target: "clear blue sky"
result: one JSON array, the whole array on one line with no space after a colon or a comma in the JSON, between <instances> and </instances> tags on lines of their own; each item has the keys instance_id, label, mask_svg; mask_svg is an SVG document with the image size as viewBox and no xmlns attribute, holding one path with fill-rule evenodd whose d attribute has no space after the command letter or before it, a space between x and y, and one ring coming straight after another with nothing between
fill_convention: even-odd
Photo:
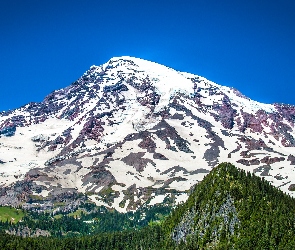
<instances>
[{"instance_id":1,"label":"clear blue sky","mask_svg":"<svg viewBox=\"0 0 295 250\"><path fill-rule=\"evenodd\" d=\"M157 62L181 71L185 71L200 75L220 84L237 88L244 94L257 101L268 103L281 102L295 105L295 0L289 0L176 0L95 0L43 1L37 0L6 0L1 2L0 11L0 110L13 109L32 101L42 101L44 97L52 91L69 85L85 72L92 65L100 65L114 56L129 55Z\"/></svg>"}]
</instances>

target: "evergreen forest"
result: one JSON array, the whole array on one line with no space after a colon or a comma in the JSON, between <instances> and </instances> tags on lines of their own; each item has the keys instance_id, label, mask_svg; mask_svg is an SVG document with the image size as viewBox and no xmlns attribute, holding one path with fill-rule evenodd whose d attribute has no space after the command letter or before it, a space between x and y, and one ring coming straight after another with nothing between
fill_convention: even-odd
<instances>
[{"instance_id":1,"label":"evergreen forest","mask_svg":"<svg viewBox=\"0 0 295 250\"><path fill-rule=\"evenodd\" d=\"M238 169L230 163L221 163L216 167L199 183L192 190L187 201L175 207L166 205L144 206L135 212L121 213L102 207L96 207L92 204L88 204L71 214L58 214L26 212L19 209L2 207L8 216L1 218L0 249L116 249L291 249L295 249L295 199L285 194L266 180L248 172ZM32 234L40 231L41 236L27 237L16 236L16 232L26 229ZM19 214L18 222L8 221L9 213ZM42 234L42 232L49 232L51 236Z\"/></svg>"}]
</instances>

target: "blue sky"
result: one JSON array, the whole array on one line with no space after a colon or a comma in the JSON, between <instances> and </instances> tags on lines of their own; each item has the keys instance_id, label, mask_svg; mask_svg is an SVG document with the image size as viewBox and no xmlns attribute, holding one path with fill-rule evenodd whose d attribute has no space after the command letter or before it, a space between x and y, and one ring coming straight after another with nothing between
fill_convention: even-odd
<instances>
[{"instance_id":1,"label":"blue sky","mask_svg":"<svg viewBox=\"0 0 295 250\"><path fill-rule=\"evenodd\" d=\"M111 0L107 1L93 0L48 1L44 0L11 0L0 3L0 28L1 32L0 47L0 110L13 109L32 101L39 102L52 91L69 85L85 72L92 65L100 65L114 56L129 55L157 62L181 71L185 71L203 76L217 83L236 88L245 95L257 101L268 103L286 103L295 105L295 0L222 0L157 0Z\"/></svg>"}]
</instances>

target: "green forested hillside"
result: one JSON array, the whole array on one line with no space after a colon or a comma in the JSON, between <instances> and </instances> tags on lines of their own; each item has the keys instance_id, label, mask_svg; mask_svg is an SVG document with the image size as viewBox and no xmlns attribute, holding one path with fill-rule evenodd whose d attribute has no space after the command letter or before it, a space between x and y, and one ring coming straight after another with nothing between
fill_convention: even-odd
<instances>
[{"instance_id":1,"label":"green forested hillside","mask_svg":"<svg viewBox=\"0 0 295 250\"><path fill-rule=\"evenodd\" d=\"M80 205L79 209L74 212L68 213L59 213L55 214L51 213L28 212L24 213L22 210L9 207L0 207L0 219L3 218L0 222L0 230L8 232L11 234L22 236L32 236L43 235L61 238L77 236L90 235L112 232L119 232L124 230L139 229L151 224L157 224L170 214L172 207L166 204L159 204L151 206L143 206L134 212L130 211L126 213L120 213L115 210L110 210L102 206L98 207L93 204L89 204ZM18 218L19 223L15 223L16 219L14 218Z\"/></svg>"},{"instance_id":2,"label":"green forested hillside","mask_svg":"<svg viewBox=\"0 0 295 250\"><path fill-rule=\"evenodd\" d=\"M59 238L53 237L24 238L8 235L3 233L0 238L0 249L295 249L295 200L286 195L266 181L236 168L228 163L222 163L211 171L194 189L186 202L176 207L164 221L157 221L143 228L130 229L119 232L100 233L93 235L84 235L76 237Z\"/></svg>"},{"instance_id":3,"label":"green forested hillside","mask_svg":"<svg viewBox=\"0 0 295 250\"><path fill-rule=\"evenodd\" d=\"M206 249L211 247L219 249L295 249L295 200L273 186L265 180L239 169L228 163L223 163L214 169L204 179L200 184L196 186L194 191L186 202L173 211L172 215L165 221L163 225L166 235L172 234L172 237L181 244L181 241L186 241L186 247L191 247L195 249Z\"/></svg>"}]
</instances>

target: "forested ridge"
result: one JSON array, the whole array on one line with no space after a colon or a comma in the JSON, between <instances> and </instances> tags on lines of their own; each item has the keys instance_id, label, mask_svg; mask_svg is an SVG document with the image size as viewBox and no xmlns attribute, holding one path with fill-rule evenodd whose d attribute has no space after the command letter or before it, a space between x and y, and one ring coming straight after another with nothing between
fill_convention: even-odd
<instances>
[{"instance_id":1,"label":"forested ridge","mask_svg":"<svg viewBox=\"0 0 295 250\"><path fill-rule=\"evenodd\" d=\"M62 228L56 231L55 237L28 237L24 238L3 233L9 222L2 223L3 231L0 238L0 249L295 249L295 200L273 186L267 181L237 168L229 163L222 163L211 171L194 189L186 202L177 206L166 219L162 219L171 211L165 207L155 208L154 217L144 224L129 225L124 228L120 227L107 230L85 231L78 236L61 234ZM76 219L78 228L83 228L87 223L80 219ZM59 226L65 227L71 222L63 221ZM68 216L58 218L65 220ZM123 216L118 213L117 218ZM70 220L76 218L71 216Z\"/></svg>"}]
</instances>

